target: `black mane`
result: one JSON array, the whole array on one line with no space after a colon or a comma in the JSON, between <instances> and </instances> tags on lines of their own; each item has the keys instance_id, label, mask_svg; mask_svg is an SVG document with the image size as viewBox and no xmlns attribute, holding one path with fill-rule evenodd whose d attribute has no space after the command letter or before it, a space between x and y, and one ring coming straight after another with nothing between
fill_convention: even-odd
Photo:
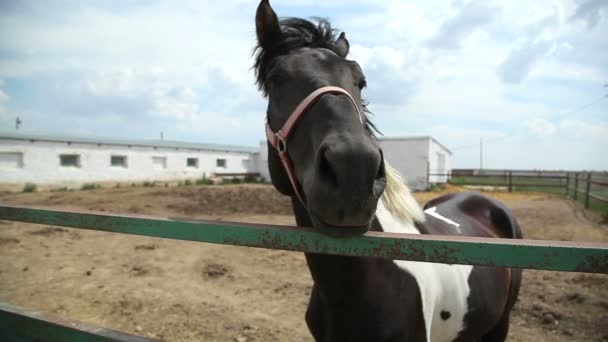
<instances>
[{"instance_id":1,"label":"black mane","mask_svg":"<svg viewBox=\"0 0 608 342\"><path fill-rule=\"evenodd\" d=\"M317 17L313 18L314 22L300 18L291 17L280 20L279 24L281 29L282 39L268 50L257 44L254 49L254 56L255 58L254 67L256 78L256 83L261 92L267 97L268 89L268 85L266 81L266 75L272 63L272 60L278 56L287 54L292 50L304 47L317 48L325 48L338 53L335 47L335 41L337 40L339 31L333 28L327 19ZM366 113L365 118L366 129L371 135L375 137L375 132L381 134L370 118L371 113L367 107L368 103L362 99L363 110Z\"/></svg>"},{"instance_id":2,"label":"black mane","mask_svg":"<svg viewBox=\"0 0 608 342\"><path fill-rule=\"evenodd\" d=\"M304 47L319 48L325 48L336 52L334 44L337 38L337 31L333 28L328 20L323 18L313 18L314 22L300 18L284 18L279 23L282 35L282 39L278 42L269 50L264 49L259 44L254 48L255 60L254 67L256 75L256 84L266 97L268 89L265 77L273 59L278 56L287 54L292 50Z\"/></svg>"}]
</instances>

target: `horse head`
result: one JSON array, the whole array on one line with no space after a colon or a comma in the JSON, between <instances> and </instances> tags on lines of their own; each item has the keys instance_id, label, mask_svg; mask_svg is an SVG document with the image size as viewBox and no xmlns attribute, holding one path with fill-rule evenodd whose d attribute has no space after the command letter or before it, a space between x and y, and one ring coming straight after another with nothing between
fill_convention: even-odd
<instances>
[{"instance_id":1,"label":"horse head","mask_svg":"<svg viewBox=\"0 0 608 342\"><path fill-rule=\"evenodd\" d=\"M383 156L378 142L373 133L373 124L368 120L361 93L366 84L362 70L356 62L348 59L349 43L344 33L338 34L326 20L319 19L315 22L297 18L279 20L267 0L262 0L258 7L256 15L256 30L258 42L255 52L255 68L258 86L268 99L267 115L268 161L272 183L279 192L294 198L294 205L306 210L313 226L321 232L332 235L345 236L363 233L370 229L378 201L386 186L386 174Z\"/></svg>"}]
</instances>

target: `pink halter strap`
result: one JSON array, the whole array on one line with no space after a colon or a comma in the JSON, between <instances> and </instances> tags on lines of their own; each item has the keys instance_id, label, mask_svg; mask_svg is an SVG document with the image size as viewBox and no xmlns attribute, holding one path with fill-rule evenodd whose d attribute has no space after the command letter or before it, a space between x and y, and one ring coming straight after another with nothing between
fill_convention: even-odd
<instances>
[{"instance_id":1,"label":"pink halter strap","mask_svg":"<svg viewBox=\"0 0 608 342\"><path fill-rule=\"evenodd\" d=\"M306 203L295 174L293 165L287 154L287 142L294 128L301 116L309 110L316 102L320 97L326 94L339 94L346 95L355 107L360 121L363 125L363 118L360 110L357 104L350 94L342 88L333 86L326 86L317 89L310 94L297 106L283 126L275 133L266 123L266 134L268 142L275 148L276 148L284 168L287 174L298 199L305 208Z\"/></svg>"}]
</instances>

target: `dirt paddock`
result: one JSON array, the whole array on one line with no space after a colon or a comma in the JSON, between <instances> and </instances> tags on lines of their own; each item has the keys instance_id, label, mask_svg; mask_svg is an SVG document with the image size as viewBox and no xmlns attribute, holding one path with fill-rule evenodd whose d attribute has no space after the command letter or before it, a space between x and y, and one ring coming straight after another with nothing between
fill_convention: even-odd
<instances>
[{"instance_id":1,"label":"dirt paddock","mask_svg":"<svg viewBox=\"0 0 608 342\"><path fill-rule=\"evenodd\" d=\"M312 283L302 253L195 243L0 221L0 300L31 309L131 333L173 341L312 341L303 319ZM268 186L256 185L236 186L200 186L161 188L100 189L87 191L25 193L0 193L0 202L6 204L42 205L63 208L165 216L184 216L210 219L285 224L293 224L288 202ZM608 276L601 275L526 270L519 302L514 310L509 341L608 341ZM608 227L597 223L573 204L560 198L541 194L520 194L490 193L512 208L527 238L608 242ZM418 193L417 198L422 203L441 193Z\"/></svg>"}]
</instances>

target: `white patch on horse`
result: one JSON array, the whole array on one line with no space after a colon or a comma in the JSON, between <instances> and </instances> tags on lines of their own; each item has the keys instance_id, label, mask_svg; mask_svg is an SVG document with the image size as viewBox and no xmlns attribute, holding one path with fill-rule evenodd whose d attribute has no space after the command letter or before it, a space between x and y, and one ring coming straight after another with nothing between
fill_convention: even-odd
<instances>
[{"instance_id":1,"label":"white patch on horse","mask_svg":"<svg viewBox=\"0 0 608 342\"><path fill-rule=\"evenodd\" d=\"M451 225L453 225L457 227L457 228L460 227L460 224L440 214L436 211L438 207L432 207L425 210L423 211L426 213L431 216L435 218L443 221ZM461 232L460 229L456 229L460 232Z\"/></svg>"},{"instance_id":2,"label":"white patch on horse","mask_svg":"<svg viewBox=\"0 0 608 342\"><path fill-rule=\"evenodd\" d=\"M411 274L417 281L422 301L422 311L426 329L426 341L441 342L453 341L464 328L464 317L468 310L468 305L467 301L470 291L468 280L473 267L469 265L452 265L418 262L411 261L393 260L396 265L405 272ZM383 202L379 200L376 215L382 227L383 231L396 233L421 234L414 225L412 220L404 220L391 213L385 206ZM450 318L444 320L440 317L442 311L450 312Z\"/></svg>"}]
</instances>

